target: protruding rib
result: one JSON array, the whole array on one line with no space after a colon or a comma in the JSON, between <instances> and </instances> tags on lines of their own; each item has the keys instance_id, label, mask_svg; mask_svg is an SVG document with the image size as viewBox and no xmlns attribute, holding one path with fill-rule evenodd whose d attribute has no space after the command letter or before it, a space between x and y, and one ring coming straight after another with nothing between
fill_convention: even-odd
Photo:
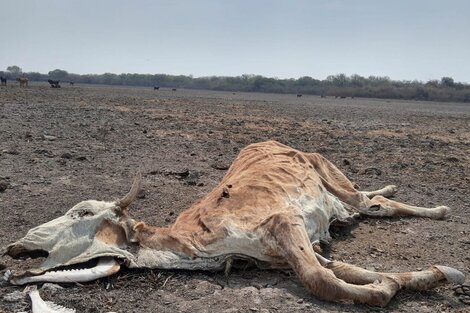
<instances>
[{"instance_id":1,"label":"protruding rib","mask_svg":"<svg viewBox=\"0 0 470 313\"><path fill-rule=\"evenodd\" d=\"M41 298L36 286L30 286L24 291L28 293L32 303L32 313L74 313L77 311L74 309L69 309L51 302L46 302Z\"/></svg>"},{"instance_id":2,"label":"protruding rib","mask_svg":"<svg viewBox=\"0 0 470 313\"><path fill-rule=\"evenodd\" d=\"M41 275L19 278L10 280L11 284L21 285L30 283L45 282L65 283L86 282L109 276L117 273L120 269L119 263L113 258L100 258L98 264L92 268L68 270L56 271L47 272Z\"/></svg>"}]
</instances>

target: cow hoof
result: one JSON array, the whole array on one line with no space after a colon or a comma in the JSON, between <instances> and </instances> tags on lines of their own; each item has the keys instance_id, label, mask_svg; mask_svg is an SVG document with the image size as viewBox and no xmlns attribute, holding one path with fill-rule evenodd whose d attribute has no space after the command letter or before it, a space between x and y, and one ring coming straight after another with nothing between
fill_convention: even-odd
<instances>
[{"instance_id":1,"label":"cow hoof","mask_svg":"<svg viewBox=\"0 0 470 313\"><path fill-rule=\"evenodd\" d=\"M398 189L399 188L395 185L388 185L387 187L386 185L383 196L389 198L387 197L391 197L397 193Z\"/></svg>"},{"instance_id":2,"label":"cow hoof","mask_svg":"<svg viewBox=\"0 0 470 313\"><path fill-rule=\"evenodd\" d=\"M439 206L437 207L432 209L434 214L433 217L435 219L442 219L447 218L450 214L451 210L449 207L445 206Z\"/></svg>"},{"instance_id":3,"label":"cow hoof","mask_svg":"<svg viewBox=\"0 0 470 313\"><path fill-rule=\"evenodd\" d=\"M433 266L439 270L439 271L443 273L448 282L451 283L460 285L464 283L465 279L465 275L461 272L451 267L444 266L438 265Z\"/></svg>"}]
</instances>

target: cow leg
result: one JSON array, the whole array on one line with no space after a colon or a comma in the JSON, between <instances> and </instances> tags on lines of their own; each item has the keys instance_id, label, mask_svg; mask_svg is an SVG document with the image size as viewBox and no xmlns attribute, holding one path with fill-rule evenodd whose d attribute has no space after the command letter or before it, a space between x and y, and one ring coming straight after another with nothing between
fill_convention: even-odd
<instances>
[{"instance_id":1,"label":"cow leg","mask_svg":"<svg viewBox=\"0 0 470 313\"><path fill-rule=\"evenodd\" d=\"M372 191L359 191L354 188L354 184L332 163L321 155L314 153L304 154L308 159L319 175L323 186L331 193L337 197L342 201L356 208L370 207L366 204L370 198L381 196L384 197L389 197L396 193L397 187L393 185L390 185L378 190Z\"/></svg>"},{"instance_id":2,"label":"cow leg","mask_svg":"<svg viewBox=\"0 0 470 313\"><path fill-rule=\"evenodd\" d=\"M385 217L396 216L411 216L428 217L434 219L441 219L445 217L450 211L449 207L444 206L440 206L433 208L428 208L412 206L388 199L380 195L374 197L368 201L367 209L363 211L361 209L360 213L367 215L374 216L381 216Z\"/></svg>"},{"instance_id":3,"label":"cow leg","mask_svg":"<svg viewBox=\"0 0 470 313\"><path fill-rule=\"evenodd\" d=\"M433 266L426 270L417 272L391 273L375 272L366 270L353 265L337 261L330 261L323 265L328 269L332 270L335 276L349 283L357 284L361 285L383 280L385 277L390 278L399 284L400 288L403 288L415 290L427 290L446 283L462 284L465 278L463 274L459 271L450 267L442 266Z\"/></svg>"},{"instance_id":4,"label":"cow leg","mask_svg":"<svg viewBox=\"0 0 470 313\"><path fill-rule=\"evenodd\" d=\"M393 185L389 185L381 189L372 191L361 191L361 193L365 195L369 198L372 198L379 195L387 198L393 196L397 191L397 186Z\"/></svg>"},{"instance_id":5,"label":"cow leg","mask_svg":"<svg viewBox=\"0 0 470 313\"><path fill-rule=\"evenodd\" d=\"M385 306L400 288L399 284L394 280L385 276L378 276L379 279L373 283L361 285L350 284L336 277L333 271L322 266L317 259L309 241L302 218L286 214L276 214L267 219L261 226L265 230L264 242L268 249L269 255L278 255L286 260L309 291L319 298L325 300L331 301L346 300L378 306Z\"/></svg>"}]
</instances>

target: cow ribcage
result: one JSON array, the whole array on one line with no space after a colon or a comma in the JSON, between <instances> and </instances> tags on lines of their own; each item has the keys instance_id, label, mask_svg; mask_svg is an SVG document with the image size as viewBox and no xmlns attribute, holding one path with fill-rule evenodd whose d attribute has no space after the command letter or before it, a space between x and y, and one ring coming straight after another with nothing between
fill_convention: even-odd
<instances>
[{"instance_id":1,"label":"cow ribcage","mask_svg":"<svg viewBox=\"0 0 470 313\"><path fill-rule=\"evenodd\" d=\"M323 191L319 196L313 197L308 195L304 195L294 201L291 200L292 204L298 206L301 212L310 242L315 243L320 242L328 242L331 238L329 232L330 224L335 221L348 221L354 213L347 209L349 206L327 191Z\"/></svg>"}]
</instances>

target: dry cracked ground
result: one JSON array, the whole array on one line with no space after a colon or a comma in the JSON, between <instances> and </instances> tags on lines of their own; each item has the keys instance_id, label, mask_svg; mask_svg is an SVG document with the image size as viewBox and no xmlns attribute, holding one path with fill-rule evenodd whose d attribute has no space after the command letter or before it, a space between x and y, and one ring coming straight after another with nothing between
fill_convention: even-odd
<instances>
[{"instance_id":1,"label":"dry cracked ground","mask_svg":"<svg viewBox=\"0 0 470 313\"><path fill-rule=\"evenodd\" d=\"M442 221L416 218L362 219L353 228L333 230L334 242L324 249L331 258L382 271L402 271L423 269L433 264L442 264L461 269L468 277L470 269L470 104L362 99L336 99L307 96L197 91L93 86L78 86L55 89L39 84L26 88L11 86L0 88L0 248L18 239L32 227L61 215L78 202L87 199L112 200L126 193L136 170L140 168L144 175L144 191L132 207L134 217L159 226L173 222L177 215L217 184L240 149L251 143L267 140L277 140L300 150L323 153L363 189L378 189L387 184L399 185L397 200L423 206L447 205L453 209L451 217ZM254 268L234 269L230 274L180 271L122 271L117 275L88 284L54 286L41 289L42 298L84 312L322 312L470 312L470 307L460 302L449 285L425 292L400 291L387 308L381 309L346 303L329 303L317 300L306 291L291 271L264 271ZM14 312L30 309L27 299L12 297L22 288L9 286L0 288L0 312ZM1 267L27 267L38 261L18 261L5 257L0 260Z\"/></svg>"}]
</instances>

